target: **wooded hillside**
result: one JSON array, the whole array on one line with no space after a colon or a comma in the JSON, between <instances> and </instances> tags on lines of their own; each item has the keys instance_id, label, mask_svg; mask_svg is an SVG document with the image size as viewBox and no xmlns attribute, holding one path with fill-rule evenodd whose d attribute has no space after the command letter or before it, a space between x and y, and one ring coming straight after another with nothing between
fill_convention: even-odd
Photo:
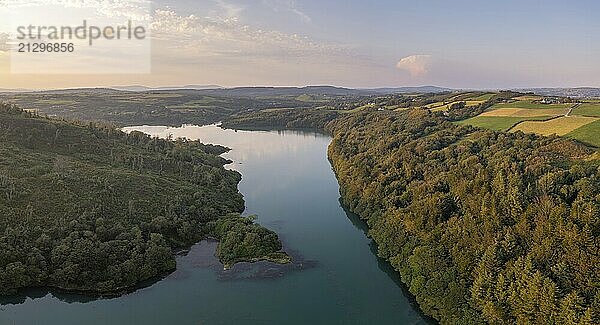
<instances>
[{"instance_id":1,"label":"wooded hillside","mask_svg":"<svg viewBox=\"0 0 600 325\"><path fill-rule=\"evenodd\" d=\"M174 250L187 247L210 235L222 240L231 237L244 239L245 246L219 255L225 264L247 259L258 259L282 249L276 234L238 216L245 209L242 196L237 189L241 174L223 168L226 160L218 156L229 149L190 141L169 141L152 138L138 132L126 134L111 126L76 123L37 117L11 105L0 104L0 294L10 294L22 287L43 286L103 293L117 293L131 288L143 281L161 276L175 268ZM230 224L237 218L236 226L223 230L222 223Z\"/></svg>"},{"instance_id":2,"label":"wooded hillside","mask_svg":"<svg viewBox=\"0 0 600 325\"><path fill-rule=\"evenodd\" d=\"M489 131L455 125L427 110L416 109L405 112L368 112L349 115L330 124L328 129L335 136L329 150L329 156L340 183L343 201L351 210L367 220L371 235L378 244L380 255L390 261L417 300L423 311L445 324L473 324L485 322L495 324L598 324L600 320L600 172L598 160L588 160L591 150L570 140Z\"/></svg>"}]
</instances>

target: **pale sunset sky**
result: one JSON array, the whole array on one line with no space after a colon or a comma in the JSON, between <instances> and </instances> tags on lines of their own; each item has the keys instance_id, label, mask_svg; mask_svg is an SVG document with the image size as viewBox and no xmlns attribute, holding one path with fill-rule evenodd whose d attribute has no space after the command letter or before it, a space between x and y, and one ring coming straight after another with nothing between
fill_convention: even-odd
<instances>
[{"instance_id":1,"label":"pale sunset sky","mask_svg":"<svg viewBox=\"0 0 600 325\"><path fill-rule=\"evenodd\" d=\"M0 0L0 88L24 88L31 89L131 85L164 86L188 85L253 86L263 85L276 86L332 85L359 88L433 85L456 88L495 88L600 86L600 2L588 0L563 1L549 0L467 1L337 0L152 0L152 72L148 74L86 74L59 75L11 74L7 27L1 24L9 14L6 8L10 0ZM115 12L133 10L137 0L111 0L109 8ZM109 15L105 1L95 0L99 13ZM24 0L19 3L38 2L63 4L69 0Z\"/></svg>"}]
</instances>

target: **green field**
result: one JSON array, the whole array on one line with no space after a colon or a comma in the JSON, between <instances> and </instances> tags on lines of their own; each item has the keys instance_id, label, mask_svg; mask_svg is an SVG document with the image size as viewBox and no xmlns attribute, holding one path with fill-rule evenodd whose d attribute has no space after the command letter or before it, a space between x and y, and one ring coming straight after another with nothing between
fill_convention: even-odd
<instances>
[{"instance_id":1,"label":"green field","mask_svg":"<svg viewBox=\"0 0 600 325\"><path fill-rule=\"evenodd\" d=\"M313 102L324 102L324 100L320 98L315 98L317 97L306 94L302 94L304 95L300 95L294 98L297 101L310 103Z\"/></svg>"},{"instance_id":2,"label":"green field","mask_svg":"<svg viewBox=\"0 0 600 325\"><path fill-rule=\"evenodd\" d=\"M531 101L542 100L543 98L542 96L530 95L526 95L522 96L514 98L515 100L522 101Z\"/></svg>"},{"instance_id":3,"label":"green field","mask_svg":"<svg viewBox=\"0 0 600 325\"><path fill-rule=\"evenodd\" d=\"M485 101L467 100L465 101L456 101L446 104L440 106L432 107L431 106L432 111L445 111L449 109L452 105L464 102L466 107L473 107L483 103Z\"/></svg>"},{"instance_id":4,"label":"green field","mask_svg":"<svg viewBox=\"0 0 600 325\"><path fill-rule=\"evenodd\" d=\"M600 147L600 119L598 121L588 124L573 131L566 135L566 136L597 147Z\"/></svg>"},{"instance_id":5,"label":"green field","mask_svg":"<svg viewBox=\"0 0 600 325\"><path fill-rule=\"evenodd\" d=\"M49 99L40 99L38 102L39 104L44 105L71 105L76 104L76 102L71 100L50 99Z\"/></svg>"},{"instance_id":6,"label":"green field","mask_svg":"<svg viewBox=\"0 0 600 325\"><path fill-rule=\"evenodd\" d=\"M514 101L516 102L504 103L500 103L493 106L492 109L505 108L513 108L534 109L565 108L570 108L574 104L544 104L536 103L529 101Z\"/></svg>"},{"instance_id":7,"label":"green field","mask_svg":"<svg viewBox=\"0 0 600 325\"><path fill-rule=\"evenodd\" d=\"M425 109L430 109L433 111L445 111L449 109L451 105L457 104L461 102L465 102L466 107L472 107L476 106L485 102L484 100L474 100L468 99L470 100L460 100L444 102L437 102L423 106L421 107Z\"/></svg>"},{"instance_id":8,"label":"green field","mask_svg":"<svg viewBox=\"0 0 600 325\"><path fill-rule=\"evenodd\" d=\"M269 109L261 110L264 112L275 112L289 110L293 110L293 108L271 108L273 109Z\"/></svg>"},{"instance_id":9,"label":"green field","mask_svg":"<svg viewBox=\"0 0 600 325\"><path fill-rule=\"evenodd\" d=\"M96 121L104 121L116 123L120 125L133 125L146 124L153 125L210 124L220 121L229 116L238 113L264 109L293 108L300 108L312 106L319 97L315 95L309 96L315 101L310 104L298 99L309 100L308 96L265 96L261 98L257 96L249 97L228 97L200 91L182 90L147 92L128 92L105 89L75 90L66 91L0 94L0 100L16 104L23 108L36 111L43 115L56 116L73 120Z\"/></svg>"},{"instance_id":10,"label":"green field","mask_svg":"<svg viewBox=\"0 0 600 325\"><path fill-rule=\"evenodd\" d=\"M514 128L513 131L521 131L525 133L534 133L547 136L555 134L561 136L568 134L584 126L597 121L597 119L589 117L572 116L568 117L562 117L546 121L528 121L521 123Z\"/></svg>"},{"instance_id":11,"label":"green field","mask_svg":"<svg viewBox=\"0 0 600 325\"><path fill-rule=\"evenodd\" d=\"M581 105L576 109L573 112L574 115L590 116L595 117L600 117L600 103L596 104L588 103L586 103Z\"/></svg>"},{"instance_id":12,"label":"green field","mask_svg":"<svg viewBox=\"0 0 600 325\"><path fill-rule=\"evenodd\" d=\"M348 110L343 110L339 112L342 113L346 114L359 112L363 110L375 107L375 106L371 104L366 104L368 105L365 105Z\"/></svg>"},{"instance_id":13,"label":"green field","mask_svg":"<svg viewBox=\"0 0 600 325\"><path fill-rule=\"evenodd\" d=\"M532 133L549 136L554 134L579 140L584 143L600 147L600 119L600 103L586 102L576 108L569 117L564 116L574 104L569 103L563 104L543 104L534 102L542 97L528 96L517 97L511 102L496 104L490 109L478 116L457 123L468 125L500 131L521 131L525 133Z\"/></svg>"},{"instance_id":14,"label":"green field","mask_svg":"<svg viewBox=\"0 0 600 325\"><path fill-rule=\"evenodd\" d=\"M456 123L463 125L470 125L483 128L500 131L505 131L510 129L514 126L521 122L526 121L543 121L548 119L550 117L507 117L485 116L478 116Z\"/></svg>"},{"instance_id":15,"label":"green field","mask_svg":"<svg viewBox=\"0 0 600 325\"><path fill-rule=\"evenodd\" d=\"M497 94L494 93L487 93L476 97L470 98L468 98L468 100L477 101L487 101L491 99L491 98Z\"/></svg>"},{"instance_id":16,"label":"green field","mask_svg":"<svg viewBox=\"0 0 600 325\"><path fill-rule=\"evenodd\" d=\"M546 116L550 117L564 115L568 112L568 109L562 108L533 109L513 108L499 108L494 110L486 111L479 116L502 117L539 117Z\"/></svg>"},{"instance_id":17,"label":"green field","mask_svg":"<svg viewBox=\"0 0 600 325\"><path fill-rule=\"evenodd\" d=\"M434 102L436 103L427 104L429 105L422 106L422 108L427 109L431 109L435 108L440 107L446 104L446 102Z\"/></svg>"}]
</instances>

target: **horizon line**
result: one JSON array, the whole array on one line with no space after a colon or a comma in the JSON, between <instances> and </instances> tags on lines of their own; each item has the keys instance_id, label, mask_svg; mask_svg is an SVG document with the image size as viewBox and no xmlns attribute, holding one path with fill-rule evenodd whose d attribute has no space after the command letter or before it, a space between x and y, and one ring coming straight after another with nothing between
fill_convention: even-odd
<instances>
[{"instance_id":1,"label":"horizon line","mask_svg":"<svg viewBox=\"0 0 600 325\"><path fill-rule=\"evenodd\" d=\"M0 92L6 91L15 92L32 92L49 91L106 89L128 91L118 88L147 88L147 90L195 90L227 90L245 88L272 88L277 89L290 88L294 88L298 89L316 87L326 87L353 90L368 90L391 89L414 88L432 88L447 89L453 91L491 91L514 90L545 89L600 89L600 86L542 86L498 87L484 87L480 88L474 87L452 87L432 85L402 86L357 87L340 86L328 84L310 84L301 86L297 85L255 85L233 86L223 86L214 84L200 85L189 84L185 85L169 85L151 86L135 84L129 85L114 85L108 86L104 85L92 86L87 86L35 88L0 88Z\"/></svg>"}]
</instances>

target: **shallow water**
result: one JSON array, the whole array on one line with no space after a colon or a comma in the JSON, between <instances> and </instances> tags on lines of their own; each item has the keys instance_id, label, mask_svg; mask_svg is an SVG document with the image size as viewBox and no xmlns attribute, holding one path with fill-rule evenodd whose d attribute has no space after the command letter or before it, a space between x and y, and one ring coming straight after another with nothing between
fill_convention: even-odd
<instances>
[{"instance_id":1,"label":"shallow water","mask_svg":"<svg viewBox=\"0 0 600 325\"><path fill-rule=\"evenodd\" d=\"M270 263L240 264L230 271L225 271L213 255L216 242L204 241L194 246L188 254L178 257L178 270L161 281L130 294L111 299L98 299L77 295L49 293L41 290L30 290L22 296L0 301L0 324L292 324L429 324L407 297L396 274L387 263L377 258L372 241L366 237L364 225L356 216L346 213L340 205L338 185L325 154L330 137L316 133L284 131L265 132L223 130L215 126L170 128L145 126L130 128L158 136L186 137L233 148L223 156L235 162L227 167L237 170L243 175L239 190L244 194L247 208L245 214L257 214L259 223L278 232L286 248L295 258L295 265L281 267Z\"/></svg>"}]
</instances>

